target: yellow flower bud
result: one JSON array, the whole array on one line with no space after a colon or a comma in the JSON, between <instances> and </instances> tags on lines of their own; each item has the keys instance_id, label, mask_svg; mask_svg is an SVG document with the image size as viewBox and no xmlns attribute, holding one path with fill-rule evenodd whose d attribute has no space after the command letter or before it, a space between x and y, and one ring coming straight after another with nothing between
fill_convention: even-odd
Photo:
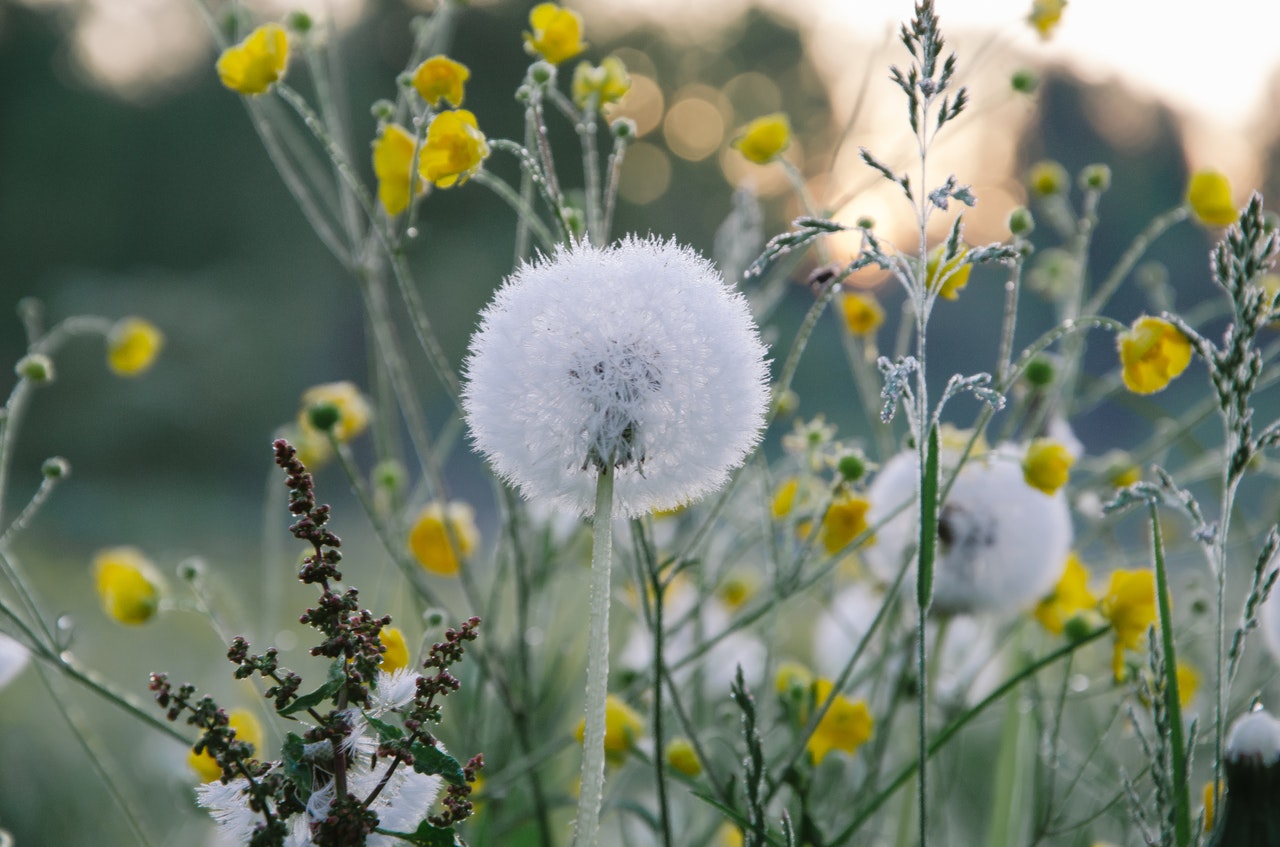
<instances>
[{"instance_id":1,"label":"yellow flower bud","mask_svg":"<svg viewBox=\"0 0 1280 847\"><path fill-rule=\"evenodd\" d=\"M963 262L968 250L966 246L960 245L958 254L939 268L946 245L941 243L930 252L926 267L927 289L932 290L937 289L939 297L949 300L957 300L961 289L966 288L973 265Z\"/></svg>"},{"instance_id":2,"label":"yellow flower bud","mask_svg":"<svg viewBox=\"0 0 1280 847\"><path fill-rule=\"evenodd\" d=\"M383 207L389 215L397 215L409 206L415 140L413 136L402 127L395 124L386 124L373 145L373 166L378 185L378 197ZM428 185L427 180L419 179L416 188L416 196L424 193Z\"/></svg>"},{"instance_id":3,"label":"yellow flower bud","mask_svg":"<svg viewBox=\"0 0 1280 847\"><path fill-rule=\"evenodd\" d=\"M771 512L774 519L780 519L788 515L793 509L798 489L798 480L793 477L785 481L776 491L772 499Z\"/></svg>"},{"instance_id":4,"label":"yellow flower bud","mask_svg":"<svg viewBox=\"0 0 1280 847\"><path fill-rule=\"evenodd\" d=\"M464 97L464 85L470 76L470 71L466 66L443 55L437 55L424 60L415 70L412 77L414 87L425 102L433 107L438 107L439 101L443 99L456 109L462 104Z\"/></svg>"},{"instance_id":5,"label":"yellow flower bud","mask_svg":"<svg viewBox=\"0 0 1280 847\"><path fill-rule=\"evenodd\" d=\"M885 314L883 309L872 295L860 292L845 292L841 298L841 307L846 326L851 334L861 336L873 335L884 322Z\"/></svg>"},{"instance_id":6,"label":"yellow flower bud","mask_svg":"<svg viewBox=\"0 0 1280 847\"><path fill-rule=\"evenodd\" d=\"M447 507L438 502L433 502L423 508L409 533L408 544L410 550L423 568L432 573L442 576L454 576L459 573L461 560L468 558L479 544L479 533L474 523L474 513L470 506L460 502L450 503Z\"/></svg>"},{"instance_id":7,"label":"yellow flower bud","mask_svg":"<svg viewBox=\"0 0 1280 847\"><path fill-rule=\"evenodd\" d=\"M1070 469L1075 460L1064 445L1051 439L1041 438L1032 441L1021 464L1026 483L1048 495L1053 495L1068 481Z\"/></svg>"},{"instance_id":8,"label":"yellow flower bud","mask_svg":"<svg viewBox=\"0 0 1280 847\"><path fill-rule=\"evenodd\" d=\"M784 113L778 112L758 118L746 125L730 144L739 150L746 159L757 164L766 164L777 158L791 143L791 129L788 117Z\"/></svg>"},{"instance_id":9,"label":"yellow flower bud","mask_svg":"<svg viewBox=\"0 0 1280 847\"><path fill-rule=\"evenodd\" d=\"M1042 39L1046 40L1050 38L1054 29L1058 26L1064 9L1067 4L1066 0L1033 0L1031 12L1027 20L1036 30Z\"/></svg>"},{"instance_id":10,"label":"yellow flower bud","mask_svg":"<svg viewBox=\"0 0 1280 847\"><path fill-rule=\"evenodd\" d=\"M103 611L121 624L136 625L144 623L153 617L159 606L161 582L152 565L139 550L130 546L101 550L94 558L92 563L97 591Z\"/></svg>"},{"instance_id":11,"label":"yellow flower bud","mask_svg":"<svg viewBox=\"0 0 1280 847\"><path fill-rule=\"evenodd\" d=\"M575 69L572 82L572 99L579 108L585 108L592 94L596 95L598 108L617 102L630 90L631 80L622 61L615 56L609 56L604 59L599 66L593 66L588 62L580 62Z\"/></svg>"},{"instance_id":12,"label":"yellow flower bud","mask_svg":"<svg viewBox=\"0 0 1280 847\"><path fill-rule=\"evenodd\" d=\"M1036 618L1046 630L1053 634L1058 635L1064 631L1066 623L1080 613L1093 608L1097 605L1097 598L1088 590L1089 572L1074 552L1069 555L1065 565L1063 574L1051 593L1037 605L1034 613Z\"/></svg>"},{"instance_id":13,"label":"yellow flower bud","mask_svg":"<svg viewBox=\"0 0 1280 847\"><path fill-rule=\"evenodd\" d=\"M1163 389L1188 366L1192 353L1191 343L1177 328L1164 319L1143 315L1135 320L1129 330L1118 334L1117 339L1124 383L1129 390L1138 394L1151 394Z\"/></svg>"},{"instance_id":14,"label":"yellow flower bud","mask_svg":"<svg viewBox=\"0 0 1280 847\"><path fill-rule=\"evenodd\" d=\"M1232 202L1230 183L1225 175L1208 169L1194 173L1189 182L1186 195L1186 202L1195 217L1203 224L1210 227L1225 227L1235 223L1239 213Z\"/></svg>"},{"instance_id":15,"label":"yellow flower bud","mask_svg":"<svg viewBox=\"0 0 1280 847\"><path fill-rule=\"evenodd\" d=\"M821 539L825 550L831 554L837 553L869 528L865 517L871 503L865 498L853 495L848 495L839 498L832 503L822 520Z\"/></svg>"},{"instance_id":16,"label":"yellow flower bud","mask_svg":"<svg viewBox=\"0 0 1280 847\"><path fill-rule=\"evenodd\" d=\"M108 333L106 341L108 366L116 374L122 376L137 376L149 370L164 346L165 338L162 332L150 322L138 317L127 317L117 322Z\"/></svg>"},{"instance_id":17,"label":"yellow flower bud","mask_svg":"<svg viewBox=\"0 0 1280 847\"><path fill-rule=\"evenodd\" d=\"M298 419L299 428L310 438L326 440L324 432L318 430L310 412L318 406L327 405L336 409L336 418L331 428L334 438L340 442L348 442L365 431L369 423L371 412L368 402L353 383L346 380L314 386L306 390L302 397L302 405Z\"/></svg>"},{"instance_id":18,"label":"yellow flower bud","mask_svg":"<svg viewBox=\"0 0 1280 847\"><path fill-rule=\"evenodd\" d=\"M643 732L644 722L640 715L616 695L609 694L606 699L604 750L607 758L611 763L619 763L633 747ZM585 740L585 718L579 720L575 733L576 738L580 744Z\"/></svg>"},{"instance_id":19,"label":"yellow flower bud","mask_svg":"<svg viewBox=\"0 0 1280 847\"><path fill-rule=\"evenodd\" d=\"M276 23L269 23L255 29L243 41L222 51L216 63L216 69L224 86L244 95L256 95L264 93L272 84L283 76L288 60L288 41L284 29Z\"/></svg>"},{"instance_id":20,"label":"yellow flower bud","mask_svg":"<svg viewBox=\"0 0 1280 847\"><path fill-rule=\"evenodd\" d=\"M702 766L692 745L687 739L676 738L669 743L665 752L667 763L673 768L688 777L697 777L702 771Z\"/></svg>"},{"instance_id":21,"label":"yellow flower bud","mask_svg":"<svg viewBox=\"0 0 1280 847\"><path fill-rule=\"evenodd\" d=\"M541 3L532 9L529 16L531 32L524 32L525 49L529 54L535 55L554 65L576 56L585 50L586 45L582 40L582 21L579 15L554 3Z\"/></svg>"}]
</instances>

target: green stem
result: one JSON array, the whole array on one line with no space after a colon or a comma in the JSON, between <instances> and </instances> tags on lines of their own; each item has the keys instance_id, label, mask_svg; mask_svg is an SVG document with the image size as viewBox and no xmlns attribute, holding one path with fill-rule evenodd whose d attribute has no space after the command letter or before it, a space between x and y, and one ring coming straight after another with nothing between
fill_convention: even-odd
<instances>
[{"instance_id":1,"label":"green stem","mask_svg":"<svg viewBox=\"0 0 1280 847\"><path fill-rule=\"evenodd\" d=\"M982 713L990 706L1007 695L1025 680L1029 679L1057 661L1072 654L1083 646L1100 638L1112 630L1108 626L1102 626L1088 633L1076 641L1062 647L1028 666L1007 680L936 735L928 747L928 755L931 757L948 744L959 731ZM916 775L920 762L916 761L906 765L886 788L873 798L841 832L830 841L833 846L846 843L873 814Z\"/></svg>"},{"instance_id":2,"label":"green stem","mask_svg":"<svg viewBox=\"0 0 1280 847\"><path fill-rule=\"evenodd\" d=\"M601 462L598 472L593 528L592 573L590 591L588 662L581 783L574 842L575 847L596 847L599 843L599 822L603 796L605 759L604 743L608 676L610 581L612 553L612 511L614 471L606 462Z\"/></svg>"},{"instance_id":3,"label":"green stem","mask_svg":"<svg viewBox=\"0 0 1280 847\"><path fill-rule=\"evenodd\" d=\"M1173 786L1175 836L1178 847L1189 847L1192 841L1190 802L1187 780L1187 760L1177 674L1177 666L1168 578L1157 506L1154 501L1149 506L1152 530L1153 557L1165 680L1165 705L1169 729L1169 740Z\"/></svg>"}]
</instances>

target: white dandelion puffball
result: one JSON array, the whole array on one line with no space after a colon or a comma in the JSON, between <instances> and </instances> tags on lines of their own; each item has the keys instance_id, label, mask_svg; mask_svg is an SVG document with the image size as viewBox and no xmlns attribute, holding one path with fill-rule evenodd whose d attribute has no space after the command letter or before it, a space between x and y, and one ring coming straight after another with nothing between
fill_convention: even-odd
<instances>
[{"instance_id":1,"label":"white dandelion puffball","mask_svg":"<svg viewBox=\"0 0 1280 847\"><path fill-rule=\"evenodd\" d=\"M1060 576L1074 537L1068 506L1062 491L1050 496L1026 484L1016 450L995 450L972 458L963 466L945 502L940 506L937 554L934 573L933 608L940 613L1014 613L1026 609L1051 591ZM895 456L886 463L869 488L867 521L874 526L905 503L907 507L877 530L875 543L864 551L865 559L881 580L894 579L908 550L914 550L918 539L916 495L918 461L914 451ZM943 455L942 480L950 473Z\"/></svg>"},{"instance_id":2,"label":"white dandelion puffball","mask_svg":"<svg viewBox=\"0 0 1280 847\"><path fill-rule=\"evenodd\" d=\"M759 440L768 400L768 374L764 350L744 297L727 285L713 265L690 249L669 241L631 237L605 248L579 243L519 268L504 283L483 313L465 364L464 410L473 443L504 479L515 484L527 499L547 500L587 516L593 511L598 468L614 467L614 513L629 517L685 504L720 487Z\"/></svg>"}]
</instances>

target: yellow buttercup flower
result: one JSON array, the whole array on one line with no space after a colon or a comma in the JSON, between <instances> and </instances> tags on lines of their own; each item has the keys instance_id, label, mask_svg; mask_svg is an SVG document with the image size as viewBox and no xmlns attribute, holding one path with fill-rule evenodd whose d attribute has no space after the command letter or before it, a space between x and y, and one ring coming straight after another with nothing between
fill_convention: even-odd
<instances>
[{"instance_id":1,"label":"yellow buttercup flower","mask_svg":"<svg viewBox=\"0 0 1280 847\"><path fill-rule=\"evenodd\" d=\"M1156 606L1154 576L1153 571L1145 570L1117 570L1112 573L1108 589L1100 604L1100 611L1109 622L1115 633L1115 650L1113 660L1113 671L1118 682L1124 677L1123 654L1125 650L1141 650L1148 629L1156 622Z\"/></svg>"},{"instance_id":2,"label":"yellow buttercup flower","mask_svg":"<svg viewBox=\"0 0 1280 847\"><path fill-rule=\"evenodd\" d=\"M480 131L474 114L469 111L460 109L440 113L433 120L428 130L426 139L420 154L419 168L422 178L442 188L464 183L478 170L483 161L489 154L489 148L484 134Z\"/></svg>"},{"instance_id":3,"label":"yellow buttercup flower","mask_svg":"<svg viewBox=\"0 0 1280 847\"><path fill-rule=\"evenodd\" d=\"M383 672L391 673L408 667L410 662L408 647L403 633L396 627L387 626L380 630L379 637L385 649L380 667Z\"/></svg>"},{"instance_id":4,"label":"yellow buttercup flower","mask_svg":"<svg viewBox=\"0 0 1280 847\"><path fill-rule=\"evenodd\" d=\"M665 753L667 763L676 770L689 777L697 777L702 771L702 766L692 745L687 739L675 738L667 746Z\"/></svg>"},{"instance_id":5,"label":"yellow buttercup flower","mask_svg":"<svg viewBox=\"0 0 1280 847\"><path fill-rule=\"evenodd\" d=\"M1123 382L1129 390L1138 394L1155 393L1165 388L1171 380L1181 374L1191 361L1192 349L1189 340L1171 323L1163 319L1150 316L1141 316L1131 325L1130 329L1117 335L1117 344L1121 361Z\"/></svg>"},{"instance_id":6,"label":"yellow buttercup flower","mask_svg":"<svg viewBox=\"0 0 1280 847\"><path fill-rule=\"evenodd\" d=\"M123 625L138 625L150 620L157 611L160 600L160 581L152 565L140 551L130 546L101 550L94 558L92 563L97 591L103 612Z\"/></svg>"},{"instance_id":7,"label":"yellow buttercup flower","mask_svg":"<svg viewBox=\"0 0 1280 847\"><path fill-rule=\"evenodd\" d=\"M623 62L615 56L609 56L604 59L599 66L593 66L588 62L580 62L575 69L571 88L573 101L580 108L585 108L591 96L595 95L598 109L608 104L616 103L630 90L631 81Z\"/></svg>"},{"instance_id":8,"label":"yellow buttercup flower","mask_svg":"<svg viewBox=\"0 0 1280 847\"><path fill-rule=\"evenodd\" d=\"M228 726L236 732L236 740L250 743L256 751L262 748L263 740L263 730L255 715L248 710L236 709L228 713ZM221 768L207 750L197 754L193 748L189 751L187 760L189 765L196 773L202 782L211 782L220 778L222 774Z\"/></svg>"},{"instance_id":9,"label":"yellow buttercup flower","mask_svg":"<svg viewBox=\"0 0 1280 847\"><path fill-rule=\"evenodd\" d=\"M806 746L815 764L819 764L831 750L841 750L851 755L872 736L874 721L864 700L853 701L837 693L826 713L815 729ZM834 688L831 680L819 679L814 685L815 705L824 702Z\"/></svg>"},{"instance_id":10,"label":"yellow buttercup flower","mask_svg":"<svg viewBox=\"0 0 1280 847\"><path fill-rule=\"evenodd\" d=\"M127 317L115 323L108 333L106 340L108 366L116 374L122 376L137 376L150 369L164 346L165 337L159 329L144 319L136 317Z\"/></svg>"},{"instance_id":11,"label":"yellow buttercup flower","mask_svg":"<svg viewBox=\"0 0 1280 847\"><path fill-rule=\"evenodd\" d=\"M739 150L746 159L757 164L766 164L777 158L791 143L791 128L787 115L780 112L758 118L747 124L731 142L731 146Z\"/></svg>"},{"instance_id":12,"label":"yellow buttercup flower","mask_svg":"<svg viewBox=\"0 0 1280 847\"><path fill-rule=\"evenodd\" d=\"M1179 701L1181 708L1185 709L1189 707L1199 689L1200 675L1194 667L1188 663L1179 660L1176 670L1176 674L1179 693Z\"/></svg>"},{"instance_id":13,"label":"yellow buttercup flower","mask_svg":"<svg viewBox=\"0 0 1280 847\"><path fill-rule=\"evenodd\" d=\"M363 433L369 424L371 412L368 402L353 383L346 380L313 386L304 392L297 424L306 436L326 440L324 432L316 427L312 413L319 406L332 406L337 412L336 421L332 424L331 432L336 440L345 443Z\"/></svg>"},{"instance_id":14,"label":"yellow buttercup flower","mask_svg":"<svg viewBox=\"0 0 1280 847\"><path fill-rule=\"evenodd\" d=\"M1099 600L1088 590L1089 571L1080 560L1076 553L1072 552L1067 559L1063 574L1051 593L1037 605L1034 613L1036 618L1046 630L1055 635L1062 634L1066 623L1080 613L1094 608Z\"/></svg>"},{"instance_id":15,"label":"yellow buttercup flower","mask_svg":"<svg viewBox=\"0 0 1280 847\"><path fill-rule=\"evenodd\" d=\"M778 693L784 696L797 689L808 689L813 683L813 673L805 666L795 661L784 661L779 666L775 678L775 686Z\"/></svg>"},{"instance_id":16,"label":"yellow buttercup flower","mask_svg":"<svg viewBox=\"0 0 1280 847\"><path fill-rule=\"evenodd\" d=\"M939 270L939 266L945 249L945 244L940 244L930 252L926 267L927 289L932 290L937 289L938 295L947 300L958 300L959 292L968 284L972 265L963 261L968 251L967 247L960 245L958 253Z\"/></svg>"},{"instance_id":17,"label":"yellow buttercup flower","mask_svg":"<svg viewBox=\"0 0 1280 847\"><path fill-rule=\"evenodd\" d=\"M386 124L373 145L373 166L378 185L378 198L388 215L396 215L408 208L413 177L413 159L415 139L407 130L397 124ZM419 196L426 190L428 183L419 178L416 192Z\"/></svg>"},{"instance_id":18,"label":"yellow buttercup flower","mask_svg":"<svg viewBox=\"0 0 1280 847\"><path fill-rule=\"evenodd\" d=\"M438 502L432 502L422 509L408 535L408 547L423 568L432 573L442 576L456 576L460 569L460 560L469 557L479 544L479 533L474 522L474 513L470 506L460 502L450 503L447 507Z\"/></svg>"},{"instance_id":19,"label":"yellow buttercup flower","mask_svg":"<svg viewBox=\"0 0 1280 847\"><path fill-rule=\"evenodd\" d=\"M716 595L730 611L735 611L740 608L754 596L758 587L756 579L750 575L736 574L726 579L717 590Z\"/></svg>"},{"instance_id":20,"label":"yellow buttercup flower","mask_svg":"<svg viewBox=\"0 0 1280 847\"><path fill-rule=\"evenodd\" d=\"M284 29L276 23L269 23L255 29L241 42L223 50L216 63L216 69L224 86L244 95L256 95L264 93L272 84L283 76L288 60L288 40Z\"/></svg>"},{"instance_id":21,"label":"yellow buttercup flower","mask_svg":"<svg viewBox=\"0 0 1280 847\"><path fill-rule=\"evenodd\" d=\"M793 477L785 481L776 491L772 499L771 508L771 513L774 519L780 519L788 515L793 509L798 489L798 480Z\"/></svg>"},{"instance_id":22,"label":"yellow buttercup flower","mask_svg":"<svg viewBox=\"0 0 1280 847\"><path fill-rule=\"evenodd\" d=\"M845 292L841 298L841 307L846 326L851 334L861 336L873 335L884 322L885 315L884 310L872 295L859 292Z\"/></svg>"},{"instance_id":23,"label":"yellow buttercup flower","mask_svg":"<svg viewBox=\"0 0 1280 847\"><path fill-rule=\"evenodd\" d=\"M846 495L834 501L822 519L821 538L825 550L832 554L840 551L868 528L866 514L870 506L869 501L862 497L854 495Z\"/></svg>"},{"instance_id":24,"label":"yellow buttercup flower","mask_svg":"<svg viewBox=\"0 0 1280 847\"><path fill-rule=\"evenodd\" d=\"M541 3L531 10L529 20L532 32L524 32L525 49L529 54L538 56L552 64L558 64L583 52L586 46L582 39L582 19L578 14L553 3Z\"/></svg>"},{"instance_id":25,"label":"yellow buttercup flower","mask_svg":"<svg viewBox=\"0 0 1280 847\"><path fill-rule=\"evenodd\" d=\"M1211 170L1203 170L1193 174L1188 184L1186 202L1196 219L1206 226L1215 227L1225 227L1235 223L1239 213L1232 202L1230 183L1225 175Z\"/></svg>"},{"instance_id":26,"label":"yellow buttercup flower","mask_svg":"<svg viewBox=\"0 0 1280 847\"><path fill-rule=\"evenodd\" d=\"M718 828L715 838L715 847L743 847L745 840L743 831L737 826L731 823L726 822Z\"/></svg>"},{"instance_id":27,"label":"yellow buttercup flower","mask_svg":"<svg viewBox=\"0 0 1280 847\"><path fill-rule=\"evenodd\" d=\"M1069 472L1075 460L1064 445L1052 439L1038 438L1031 442L1022 462L1022 469L1026 483L1048 495L1054 495L1069 480Z\"/></svg>"},{"instance_id":28,"label":"yellow buttercup flower","mask_svg":"<svg viewBox=\"0 0 1280 847\"><path fill-rule=\"evenodd\" d=\"M425 102L433 107L438 107L439 101L443 99L456 109L462 104L464 97L464 85L470 76L470 71L466 66L443 55L437 55L424 60L415 70L412 77L414 87Z\"/></svg>"},{"instance_id":29,"label":"yellow buttercup flower","mask_svg":"<svg viewBox=\"0 0 1280 847\"><path fill-rule=\"evenodd\" d=\"M636 742L643 733L644 723L640 715L617 696L610 694L606 699L604 748L607 760L615 764L620 762L634 746ZM583 743L585 732L585 718L579 720L575 733L578 743Z\"/></svg>"},{"instance_id":30,"label":"yellow buttercup flower","mask_svg":"<svg viewBox=\"0 0 1280 847\"><path fill-rule=\"evenodd\" d=\"M1215 784L1213 780L1209 780L1204 786L1202 791L1204 811L1204 829L1206 833L1211 832L1213 828L1215 813Z\"/></svg>"},{"instance_id":31,"label":"yellow buttercup flower","mask_svg":"<svg viewBox=\"0 0 1280 847\"><path fill-rule=\"evenodd\" d=\"M1036 29L1042 39L1048 39L1059 23L1064 9L1067 4L1065 0L1033 0L1031 12L1027 21Z\"/></svg>"}]
</instances>

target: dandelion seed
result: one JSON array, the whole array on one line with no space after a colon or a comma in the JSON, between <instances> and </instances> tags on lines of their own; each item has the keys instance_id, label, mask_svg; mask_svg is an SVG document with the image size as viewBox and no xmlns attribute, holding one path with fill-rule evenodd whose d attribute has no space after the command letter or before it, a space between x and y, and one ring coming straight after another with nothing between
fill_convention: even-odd
<instances>
[{"instance_id":1,"label":"dandelion seed","mask_svg":"<svg viewBox=\"0 0 1280 847\"><path fill-rule=\"evenodd\" d=\"M596 476L601 464L615 469L615 506L625 517L677 507L718 488L758 440L767 402L765 356L744 299L728 287L708 262L673 242L631 238L606 249L580 244L515 272L485 311L471 344L463 400L473 441L502 477L516 484L527 498L551 499L584 515L593 511Z\"/></svg>"},{"instance_id":2,"label":"dandelion seed","mask_svg":"<svg viewBox=\"0 0 1280 847\"><path fill-rule=\"evenodd\" d=\"M216 69L224 86L244 95L256 95L264 93L275 82L283 76L288 63L288 40L284 29L276 23L269 23L255 29L241 42L224 50L217 61Z\"/></svg>"},{"instance_id":3,"label":"dandelion seed","mask_svg":"<svg viewBox=\"0 0 1280 847\"><path fill-rule=\"evenodd\" d=\"M97 591L103 611L110 617L123 624L136 625L144 623L153 617L159 607L161 582L153 566L140 551L130 546L102 550L92 559Z\"/></svg>"},{"instance_id":4,"label":"dandelion seed","mask_svg":"<svg viewBox=\"0 0 1280 847\"><path fill-rule=\"evenodd\" d=\"M115 323L106 338L108 367L117 375L130 377L140 375L150 369L164 346L164 334L150 322L138 317L127 317Z\"/></svg>"},{"instance_id":5,"label":"dandelion seed","mask_svg":"<svg viewBox=\"0 0 1280 847\"><path fill-rule=\"evenodd\" d=\"M791 145L791 128L787 115L779 112L758 118L746 125L730 144L750 161L757 164L766 164L772 161Z\"/></svg>"},{"instance_id":6,"label":"dandelion seed","mask_svg":"<svg viewBox=\"0 0 1280 847\"><path fill-rule=\"evenodd\" d=\"M999 448L970 459L960 471L946 501L940 506L933 606L940 613L1011 613L1025 610L1046 595L1057 580L1070 549L1073 535L1068 505L1061 492L1051 496L1028 485L1021 470L1021 455L1008 448ZM918 513L915 503L919 464L915 452L904 452L887 461L866 493L871 505L866 518L872 526L888 519L877 531L877 543L864 551L864 558L876 574L887 582L896 576L909 547L916 544ZM959 458L954 448L943 448L943 465ZM891 514L904 504L908 506L890 519Z\"/></svg>"}]
</instances>

